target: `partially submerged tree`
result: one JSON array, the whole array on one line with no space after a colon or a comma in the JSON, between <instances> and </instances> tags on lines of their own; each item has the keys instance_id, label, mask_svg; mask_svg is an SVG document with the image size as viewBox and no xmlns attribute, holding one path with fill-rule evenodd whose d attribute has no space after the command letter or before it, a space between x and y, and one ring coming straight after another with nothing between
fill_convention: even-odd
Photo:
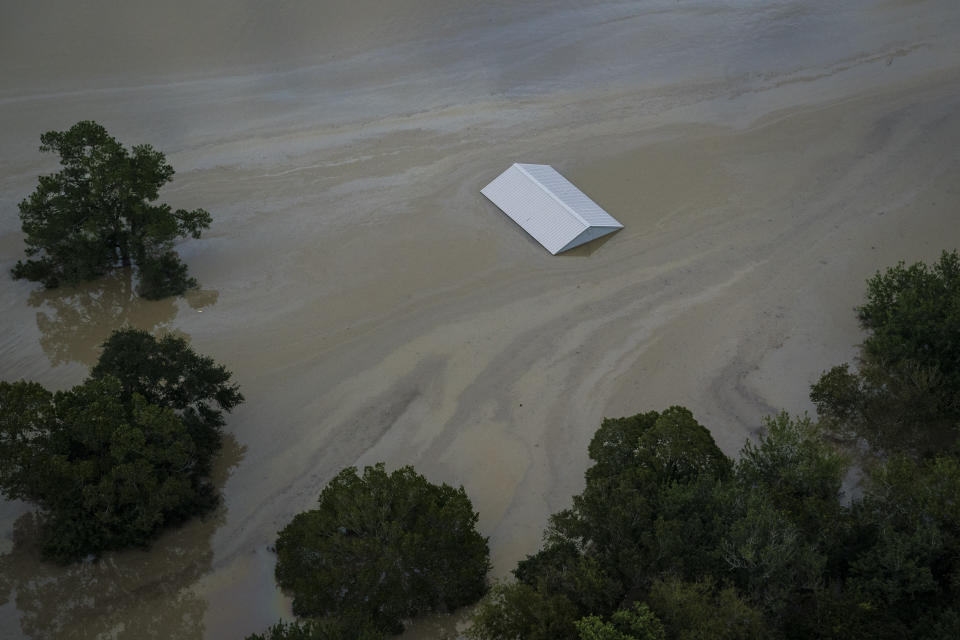
<instances>
[{"instance_id":1,"label":"partially submerged tree","mask_svg":"<svg viewBox=\"0 0 960 640\"><path fill-rule=\"evenodd\" d=\"M63 169L57 173L41 176L36 191L18 205L29 259L17 263L12 271L13 276L41 282L48 288L98 278L117 266L137 266L140 276L139 294L154 299L179 294L196 285L173 249L174 240L188 236L196 238L211 224L211 215L203 209L186 210L155 203L161 187L172 180L174 172L163 154L148 144L136 145L129 151L96 122L82 120L66 131L50 131L41 135L40 151L58 153Z\"/></svg>"},{"instance_id":2,"label":"partially submerged tree","mask_svg":"<svg viewBox=\"0 0 960 640\"><path fill-rule=\"evenodd\" d=\"M853 371L846 363L825 372L812 388L811 394L822 423L839 437L849 439L864 438L877 452L912 451L929 454L950 446L956 439L960 413L960 254L944 251L939 261L928 267L924 262L906 266L902 262L868 280L866 302L856 310L859 322L868 335L860 346L857 371Z\"/></svg>"},{"instance_id":3,"label":"partially submerged tree","mask_svg":"<svg viewBox=\"0 0 960 640\"><path fill-rule=\"evenodd\" d=\"M605 621L597 616L588 616L583 618L575 623L579 636L579 640L667 640L663 625L660 621L645 604L635 604L632 608L617 610L611 617L609 621Z\"/></svg>"},{"instance_id":4,"label":"partially submerged tree","mask_svg":"<svg viewBox=\"0 0 960 640\"><path fill-rule=\"evenodd\" d=\"M196 447L198 471L200 476L208 475L214 457L220 446L221 430L225 422L223 415L244 401L237 385L230 382L231 374L224 366L216 364L212 358L198 354L192 350L183 338L168 334L158 339L143 330L125 328L114 332L104 344L102 353L96 366L91 371L91 379L111 377L120 382L123 398L143 397L148 403L170 409L184 425Z\"/></svg>"},{"instance_id":5,"label":"partially submerged tree","mask_svg":"<svg viewBox=\"0 0 960 640\"><path fill-rule=\"evenodd\" d=\"M719 450L709 432L682 406L605 421L590 442L589 453L595 464L587 471L584 491L573 499L573 507L551 516L543 549L517 564L514 583L500 585L479 605L469 635L476 640L624 638L654 637L661 622L666 638L777 638L776 628L800 626L816 606L809 595L822 586L834 568L829 548L839 540L843 513L840 487L847 462L822 445L814 425L807 418L793 419L784 414L770 420L757 444L746 444L736 465ZM648 626L629 628L624 612L632 609Z\"/></svg>"},{"instance_id":6,"label":"partially submerged tree","mask_svg":"<svg viewBox=\"0 0 960 640\"><path fill-rule=\"evenodd\" d=\"M648 597L651 609L655 610L664 627L669 628L668 638L679 640L765 640L776 636L769 627L758 609L750 605L744 597L732 586L719 587L711 576L692 582L687 582L671 576L664 579L656 579L652 585Z\"/></svg>"},{"instance_id":7,"label":"partially submerged tree","mask_svg":"<svg viewBox=\"0 0 960 640\"><path fill-rule=\"evenodd\" d=\"M888 362L892 364L911 362L922 368L935 369L943 378L944 385L951 390L960 389L960 254L955 250L951 252L943 251L939 260L931 266L918 262L908 267L902 262L867 281L867 299L865 304L857 308L857 315L861 325L869 334L861 346L861 355L875 361Z\"/></svg>"},{"instance_id":8,"label":"partially submerged tree","mask_svg":"<svg viewBox=\"0 0 960 640\"><path fill-rule=\"evenodd\" d=\"M165 338L158 341L142 331L128 329L115 332L105 345L104 357L86 382L70 390L52 393L33 382L0 383L0 490L6 498L30 501L41 507L43 554L62 563L107 550L147 545L161 529L211 509L218 499L209 477L212 461L220 447L222 411L228 411L244 400L224 368L190 350L180 338Z\"/></svg>"},{"instance_id":9,"label":"partially submerged tree","mask_svg":"<svg viewBox=\"0 0 960 640\"><path fill-rule=\"evenodd\" d=\"M244 640L382 640L386 637L385 633L368 624L354 625L344 620L327 618L322 620L301 620L289 622L280 621L270 627L262 633L251 634Z\"/></svg>"},{"instance_id":10,"label":"partially submerged tree","mask_svg":"<svg viewBox=\"0 0 960 640\"><path fill-rule=\"evenodd\" d=\"M822 423L783 414L769 418L760 437L745 444L735 465L721 453L706 430L681 406L603 422L589 446L594 465L586 472L586 486L571 508L551 516L543 548L517 565L514 582L497 585L477 608L468 636L476 640L630 640L662 633L669 640L842 638L848 640L917 638L943 640L960 637L960 470L956 449L935 446L952 438L960 410L960 256L946 252L934 267L900 265L870 280L867 303L857 311L867 335L856 373L845 365L826 373L812 390ZM851 461L824 438L824 431L867 440L882 456L862 468L861 495L849 500L841 490Z\"/></svg>"},{"instance_id":11,"label":"partially submerged tree","mask_svg":"<svg viewBox=\"0 0 960 640\"><path fill-rule=\"evenodd\" d=\"M478 608L470 635L477 640L524 638L577 640L581 632L574 623L587 616L609 617L643 598L653 579L662 573L692 578L724 568L718 549L723 535L721 489L730 478L733 465L688 409L679 406L623 418L605 420L589 444L589 455L595 464L587 471L585 491L573 498L573 507L552 515L542 550L520 562L514 572L517 582L500 586Z\"/></svg>"},{"instance_id":12,"label":"partially submerged tree","mask_svg":"<svg viewBox=\"0 0 960 640\"><path fill-rule=\"evenodd\" d=\"M434 611L448 611L477 600L486 590L486 575L489 566L487 541L475 529L478 517L463 489L431 484L409 466L388 474L382 464L365 468L361 476L352 466L339 473L321 493L317 509L298 514L280 533L276 546L278 558L276 573L278 584L293 595L293 613L343 625L351 635L373 629L388 633L399 633L404 619Z\"/></svg>"}]
</instances>

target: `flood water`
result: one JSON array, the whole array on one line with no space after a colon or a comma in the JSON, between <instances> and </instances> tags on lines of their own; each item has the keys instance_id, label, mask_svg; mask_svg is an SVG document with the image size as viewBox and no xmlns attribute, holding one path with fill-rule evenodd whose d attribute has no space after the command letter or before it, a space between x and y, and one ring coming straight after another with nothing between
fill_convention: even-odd
<instances>
[{"instance_id":1,"label":"flood water","mask_svg":"<svg viewBox=\"0 0 960 640\"><path fill-rule=\"evenodd\" d=\"M40 563L31 545L30 505L0 502L0 638L241 638L289 614L289 602L274 588L271 543L292 515L311 506L325 483L345 465L412 464L432 481L463 485L480 513L480 528L490 539L494 578L505 578L517 560L536 550L549 514L565 507L582 485L587 443L602 418L685 404L732 455L774 410L808 411L807 389L823 369L850 358L859 335L852 311L873 271L899 261L929 260L958 245L960 151L960 4L954 0L580 0L211 0L207 2L3 0L0 4L0 270L7 272L23 252L16 205L57 162L37 152L40 133L94 118L126 145L148 142L165 152L178 174L160 197L175 207L205 207L215 218L207 234L177 247L202 287L182 298L152 302L136 299L124 273L74 289L41 292L34 284L1 277L0 380L32 379L54 389L81 382L109 331L125 324L182 335L232 371L248 401L230 416L217 476L225 499L218 513L165 534L150 550L125 552L65 568ZM550 163L623 223L625 230L560 256L551 256L487 201L478 190L513 162ZM463 618L440 616L416 624L407 638L453 636Z\"/></svg>"}]
</instances>

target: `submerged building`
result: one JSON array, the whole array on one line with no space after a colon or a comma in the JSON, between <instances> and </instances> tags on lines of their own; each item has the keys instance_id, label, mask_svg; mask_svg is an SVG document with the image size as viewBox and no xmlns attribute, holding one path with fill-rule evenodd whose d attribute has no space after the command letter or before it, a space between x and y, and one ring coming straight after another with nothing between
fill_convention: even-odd
<instances>
[{"instance_id":1,"label":"submerged building","mask_svg":"<svg viewBox=\"0 0 960 640\"><path fill-rule=\"evenodd\" d=\"M515 163L480 191L552 254L557 254L623 228L621 224L549 165Z\"/></svg>"}]
</instances>

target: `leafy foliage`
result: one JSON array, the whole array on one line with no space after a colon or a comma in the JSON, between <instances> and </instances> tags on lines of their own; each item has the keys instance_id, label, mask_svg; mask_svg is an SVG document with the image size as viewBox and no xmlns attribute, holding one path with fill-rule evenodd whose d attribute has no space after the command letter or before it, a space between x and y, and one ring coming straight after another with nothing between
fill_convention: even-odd
<instances>
[{"instance_id":1,"label":"leafy foliage","mask_svg":"<svg viewBox=\"0 0 960 640\"><path fill-rule=\"evenodd\" d=\"M216 364L212 358L200 355L192 350L183 338L167 334L158 339L143 330L125 328L114 332L104 344L98 363L91 371L91 379L113 377L121 383L123 397L142 396L148 403L171 409L184 425L196 447L195 472L200 476L207 476L214 457L219 448L221 429L225 422L223 412L228 412L244 401L237 385L230 383L231 374L224 366Z\"/></svg>"},{"instance_id":2,"label":"leafy foliage","mask_svg":"<svg viewBox=\"0 0 960 640\"><path fill-rule=\"evenodd\" d=\"M257 633L249 635L245 640L347 640L382 640L385 636L383 632L375 629L370 625L361 622L358 626L350 624L338 619L316 620L285 622L281 621L273 625L261 634Z\"/></svg>"},{"instance_id":3,"label":"leafy foliage","mask_svg":"<svg viewBox=\"0 0 960 640\"><path fill-rule=\"evenodd\" d=\"M191 351L181 339L158 340L139 330L120 330L107 341L103 358L87 381L71 390L52 393L33 382L0 383L0 489L6 497L36 502L42 512L42 551L49 557L63 562L106 550L145 545L163 528L209 510L216 502L216 495L208 479L212 460L220 445L221 410L229 410L243 400L236 387L228 384L230 373ZM130 341L138 345L139 351L129 350Z\"/></svg>"},{"instance_id":4,"label":"leafy foliage","mask_svg":"<svg viewBox=\"0 0 960 640\"><path fill-rule=\"evenodd\" d=\"M487 541L474 529L478 518L464 490L430 483L408 466L388 474L381 463L358 474L356 468L347 468L337 475L320 494L318 508L298 515L280 532L276 546L278 557L276 575L279 585L292 593L294 614L339 620L355 633L368 626L380 631L394 633L402 631L404 619L432 611L452 609L474 601L485 592L488 563Z\"/></svg>"},{"instance_id":5,"label":"leafy foliage","mask_svg":"<svg viewBox=\"0 0 960 640\"><path fill-rule=\"evenodd\" d=\"M755 444L748 441L742 449L735 470L736 483L728 488L728 501L724 508L729 524L720 546L728 571L715 578L732 581L777 625L796 618L799 626L807 614L809 595L823 586L828 579L832 547L843 532L847 512L842 503L842 484L849 462L825 444L816 425L807 417L796 419L782 413L766 421L766 428Z\"/></svg>"},{"instance_id":6,"label":"leafy foliage","mask_svg":"<svg viewBox=\"0 0 960 640\"><path fill-rule=\"evenodd\" d=\"M477 639L494 638L505 640L551 640L555 638L571 637L571 625L580 616L576 607L566 596L549 589L540 589L522 582L507 584L496 584L476 608L473 618L473 625L467 632L468 637Z\"/></svg>"},{"instance_id":7,"label":"leafy foliage","mask_svg":"<svg viewBox=\"0 0 960 640\"><path fill-rule=\"evenodd\" d=\"M719 509L723 485L733 472L730 460L717 448L711 436L684 407L672 407L661 413L650 412L626 418L605 420L591 442L588 452L595 463L587 472L587 484L582 494L574 497L572 508L551 516L544 549L520 562L514 573L519 583L501 588L482 604L472 632L474 638L578 638L577 620L591 615L606 619L647 592L654 577L662 572L694 576L723 564L717 549L723 532ZM521 616L510 610L522 601Z\"/></svg>"},{"instance_id":8,"label":"leafy foliage","mask_svg":"<svg viewBox=\"0 0 960 640\"><path fill-rule=\"evenodd\" d=\"M603 422L590 444L586 486L570 508L552 515L542 550L517 564L514 583L499 585L480 603L469 635L475 640L553 638L576 640L627 640L651 636L685 640L725 638L946 639L960 636L960 459L952 443L960 411L960 256L945 252L935 267L898 265L868 282L868 300L857 312L867 332L856 373L844 364L824 374L812 390L821 422L780 414L769 419L758 438L745 444L735 464L725 457L688 410L678 407ZM842 489L851 461L834 446L837 437L866 440L880 456L862 468L862 495L849 500ZM631 628L623 616L632 611L647 627Z\"/></svg>"},{"instance_id":9,"label":"leafy foliage","mask_svg":"<svg viewBox=\"0 0 960 640\"><path fill-rule=\"evenodd\" d=\"M136 264L140 271L140 294L155 299L182 293L196 284L172 248L176 239L191 236L196 239L211 224L211 215L203 209L174 210L167 204L155 204L161 187L172 180L174 172L163 154L147 144L134 146L128 151L100 125L92 121L82 121L65 131L50 131L41 135L40 151L58 153L62 171L40 177L37 189L18 205L29 259L17 263L12 271L13 276L41 282L48 288L99 278L119 264L126 267Z\"/></svg>"},{"instance_id":10,"label":"leafy foliage","mask_svg":"<svg viewBox=\"0 0 960 640\"><path fill-rule=\"evenodd\" d=\"M856 310L861 326L870 333L862 345L863 355L873 360L893 363L913 362L921 367L937 370L943 377L944 386L948 389L960 389L960 344L957 333L960 328L960 253L943 251L939 261L930 267L921 262L906 267L903 262L870 279L867 284L867 302Z\"/></svg>"},{"instance_id":11,"label":"leafy foliage","mask_svg":"<svg viewBox=\"0 0 960 640\"><path fill-rule=\"evenodd\" d=\"M894 621L906 634L918 632L918 621L934 620L947 630L954 620L931 603L948 603L959 581L948 554L957 547L933 547L930 541L960 535L946 502L935 503L933 496L952 496L953 467L939 463L934 490L920 492L931 501L911 510L907 505L918 497L890 490L901 482L881 481L888 493L847 504L841 488L849 462L825 443L818 426L807 417L792 418L784 413L768 420L763 434L743 447L736 465L726 458L688 411L676 406L662 413L652 412L604 422L589 446L595 465L587 471L587 485L568 510L552 515L543 549L518 564L515 583L496 586L478 608L470 635L477 640L525 638L625 639L657 633L653 624L642 633L623 624L624 611L649 611L666 638L749 638L870 637L876 630L876 615L867 615L861 630L851 627L846 609L854 605L865 612L925 597L929 603ZM913 565L893 565L890 546L917 556ZM882 521L886 513L905 513L901 532ZM865 572L890 565L904 573L895 578L881 568L882 581ZM936 535L928 533L930 515L943 513Z\"/></svg>"},{"instance_id":12,"label":"leafy foliage","mask_svg":"<svg viewBox=\"0 0 960 640\"><path fill-rule=\"evenodd\" d=\"M612 615L609 623L596 616L588 616L583 618L575 623L580 640L666 640L664 625L659 620L645 604L635 604L631 609L619 610Z\"/></svg>"},{"instance_id":13,"label":"leafy foliage","mask_svg":"<svg viewBox=\"0 0 960 640\"><path fill-rule=\"evenodd\" d=\"M734 587L718 587L709 577L693 582L688 582L672 577L654 581L648 597L651 609L663 620L664 627L668 630L667 637L682 640L760 640L773 636L760 611L748 604Z\"/></svg>"},{"instance_id":14,"label":"leafy foliage","mask_svg":"<svg viewBox=\"0 0 960 640\"><path fill-rule=\"evenodd\" d=\"M469 636L474 639L567 638L574 640L627 640L653 634L660 623L665 638L689 640L705 638L949 638L959 627L960 587L960 460L950 455L924 459L898 455L868 469L862 498L847 501L841 488L850 462L826 443L816 422L783 414L770 419L756 442L747 442L733 466L697 436L700 428L684 409L674 408L618 420L605 420L589 448L597 463L587 473L587 484L570 509L552 516L543 549L517 565L514 583L498 585L478 607ZM628 626L622 616L631 609L650 624L642 632Z\"/></svg>"},{"instance_id":15,"label":"leafy foliage","mask_svg":"<svg viewBox=\"0 0 960 640\"><path fill-rule=\"evenodd\" d=\"M861 326L868 334L859 351L859 370L855 374L845 363L826 372L812 388L811 395L822 422L838 436L848 439L863 438L878 452L912 451L927 454L949 447L955 441L960 420L960 254L945 251L931 268L920 262L907 267L902 262L868 280L866 302L856 310Z\"/></svg>"},{"instance_id":16,"label":"leafy foliage","mask_svg":"<svg viewBox=\"0 0 960 640\"><path fill-rule=\"evenodd\" d=\"M889 630L901 629L907 636L960 601L960 462L954 457L941 456L930 460L916 460L903 457L892 458L873 473L860 513L871 542L852 562L848 587L860 609L870 611Z\"/></svg>"}]
</instances>

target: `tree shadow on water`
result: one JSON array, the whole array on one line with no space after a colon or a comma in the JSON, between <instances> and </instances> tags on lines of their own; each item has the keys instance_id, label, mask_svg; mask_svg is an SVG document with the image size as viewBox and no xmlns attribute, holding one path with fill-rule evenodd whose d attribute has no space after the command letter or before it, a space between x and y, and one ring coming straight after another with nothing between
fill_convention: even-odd
<instances>
[{"instance_id":1,"label":"tree shadow on water","mask_svg":"<svg viewBox=\"0 0 960 640\"><path fill-rule=\"evenodd\" d=\"M93 367L99 357L100 347L113 331L125 326L143 329L152 333L161 332L181 333L172 330L172 323L178 312L177 297L172 297L154 301L137 296L130 268L122 269L103 278L76 286L50 290L36 290L29 295L28 305L40 309L36 315L41 347L53 366L77 362ZM191 308L198 309L217 303L218 292L210 290L189 291L184 297Z\"/></svg>"},{"instance_id":2,"label":"tree shadow on water","mask_svg":"<svg viewBox=\"0 0 960 640\"><path fill-rule=\"evenodd\" d=\"M225 521L226 509L222 506L203 518L195 518L182 526L164 533L148 550L135 550L104 554L100 559L63 566L41 561L35 543L38 520L34 512L21 516L14 525L14 547L12 552L0 557L0 606L13 599L20 614L20 626L24 635L34 640L77 640L93 638L112 638L118 640L149 638L177 640L200 640L204 637L203 619L208 604L191 587L212 568L213 551L210 543L215 532ZM222 488L232 468L239 463L245 451L231 435L225 435L214 478L217 487Z\"/></svg>"}]
</instances>

